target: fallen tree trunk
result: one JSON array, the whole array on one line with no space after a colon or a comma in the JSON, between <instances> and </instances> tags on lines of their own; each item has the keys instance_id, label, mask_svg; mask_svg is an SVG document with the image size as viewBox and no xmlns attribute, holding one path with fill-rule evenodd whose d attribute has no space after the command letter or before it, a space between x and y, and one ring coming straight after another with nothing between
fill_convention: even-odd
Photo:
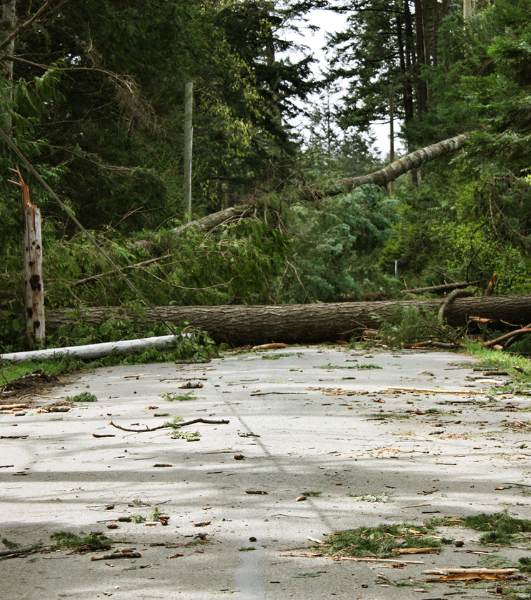
<instances>
[{"instance_id":1,"label":"fallen tree trunk","mask_svg":"<svg viewBox=\"0 0 531 600\"><path fill-rule=\"evenodd\" d=\"M185 321L191 326L206 331L217 343L226 342L234 346L272 342L305 343L349 339L354 335L362 335L365 329L377 329L382 318L391 320L397 308L413 306L436 313L440 308L441 300L435 299L426 301L393 301L290 305L246 306L180 306L158 307L157 311L170 323L180 327ZM468 317L472 315L506 322L520 328L531 321L531 294L513 296L457 298L445 309L445 319L450 325L461 326L467 323ZM117 307L102 307L87 310L84 318L88 324L98 325L107 319L124 315L124 310ZM65 323L73 323L77 320L66 310L48 312L47 321L49 328L54 329ZM145 325L155 323L158 317L154 312L147 310Z\"/></svg>"},{"instance_id":2,"label":"fallen tree trunk","mask_svg":"<svg viewBox=\"0 0 531 600\"><path fill-rule=\"evenodd\" d=\"M231 207L215 213L173 229L171 232L178 235L192 228L207 231L209 231L220 225L230 221L244 217L247 212L251 212L252 208L248 205L241 205L239 206Z\"/></svg>"},{"instance_id":3,"label":"fallen tree trunk","mask_svg":"<svg viewBox=\"0 0 531 600\"><path fill-rule=\"evenodd\" d=\"M473 282L461 282L434 286L401 290L399 294L414 294L431 293L435 293L444 292L476 285L480 283L478 280Z\"/></svg>"},{"instance_id":4,"label":"fallen tree trunk","mask_svg":"<svg viewBox=\"0 0 531 600\"><path fill-rule=\"evenodd\" d=\"M117 355L123 355L138 352L148 348L155 348L162 349L170 346L178 342L182 341L182 335L170 335L168 336L155 337L124 341L60 348L6 354L0 355L0 360L16 362L27 360L46 360L68 356L73 356L80 359L87 360L92 360L108 356L112 354ZM157 321L157 315L153 314Z\"/></svg>"},{"instance_id":5,"label":"fallen tree trunk","mask_svg":"<svg viewBox=\"0 0 531 600\"><path fill-rule=\"evenodd\" d=\"M467 135L461 135L448 139L414 152L392 163L383 169L367 175L300 187L294 191L291 197L296 200L316 200L326 197L330 197L345 193L363 185L371 184L383 187L407 172L417 168L426 163L458 150L464 146L467 140ZM251 205L241 205L217 212L172 230L174 234L179 234L191 228L209 231L221 224L239 218L244 218L250 215Z\"/></svg>"},{"instance_id":6,"label":"fallen tree trunk","mask_svg":"<svg viewBox=\"0 0 531 600\"><path fill-rule=\"evenodd\" d=\"M371 184L383 187L407 172L417 168L426 163L458 150L463 147L468 139L466 135L461 135L448 139L414 152L392 163L383 169L365 176L344 179L337 181L301 187L297 191L298 199L309 200L316 200L345 193L363 185Z\"/></svg>"}]
</instances>

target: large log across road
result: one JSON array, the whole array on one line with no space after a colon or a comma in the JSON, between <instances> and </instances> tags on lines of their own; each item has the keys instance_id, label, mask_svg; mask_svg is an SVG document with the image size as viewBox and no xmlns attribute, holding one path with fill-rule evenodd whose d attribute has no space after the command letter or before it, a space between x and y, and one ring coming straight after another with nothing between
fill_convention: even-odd
<instances>
[{"instance_id":1,"label":"large log across road","mask_svg":"<svg viewBox=\"0 0 531 600\"><path fill-rule=\"evenodd\" d=\"M226 342L236 346L271 342L304 343L349 339L352 335L361 333L365 329L377 328L379 324L374 315L390 318L395 307L417 306L437 313L441 304L441 299L423 301L396 301L285 305L245 306L182 306L158 307L157 310L167 322L180 326L186 321L191 326L205 330L217 343ZM531 322L531 294L510 296L458 298L449 305L445 312L446 321L453 326L463 325L472 316L502 321L520 328ZM88 323L97 325L113 316L124 316L124 311L117 307L89 308L85 318ZM77 322L70 311L47 312L47 322L49 329L57 329L61 324ZM158 318L154 311L146 311L146 325L157 322Z\"/></svg>"}]
</instances>

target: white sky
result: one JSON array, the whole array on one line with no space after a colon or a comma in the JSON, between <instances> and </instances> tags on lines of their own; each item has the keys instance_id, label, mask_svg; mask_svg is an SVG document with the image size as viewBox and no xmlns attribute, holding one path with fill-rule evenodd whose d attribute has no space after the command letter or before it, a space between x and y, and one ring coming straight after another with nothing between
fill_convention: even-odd
<instances>
[{"instance_id":1,"label":"white sky","mask_svg":"<svg viewBox=\"0 0 531 600\"><path fill-rule=\"evenodd\" d=\"M318 62L313 67L315 75L318 76L320 70L325 71L327 67L326 56L324 49L327 39L327 34L332 34L345 28L346 24L347 16L343 14L338 14L328 10L314 10L308 15L310 24L318 26L320 30L314 33L305 28L300 31L302 35L292 34L290 38L309 47L309 51L313 53ZM381 152L383 157L389 154L389 124L373 124L373 131L376 137L376 145ZM401 145L396 138L396 133L400 126L399 121L395 120L395 151L399 153L402 151Z\"/></svg>"}]
</instances>

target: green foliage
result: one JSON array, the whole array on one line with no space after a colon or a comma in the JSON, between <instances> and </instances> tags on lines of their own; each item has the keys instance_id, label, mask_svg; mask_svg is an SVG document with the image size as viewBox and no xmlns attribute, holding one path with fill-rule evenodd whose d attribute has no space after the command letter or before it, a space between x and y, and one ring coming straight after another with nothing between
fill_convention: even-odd
<instances>
[{"instance_id":1,"label":"green foliage","mask_svg":"<svg viewBox=\"0 0 531 600\"><path fill-rule=\"evenodd\" d=\"M392 306L387 316L375 315L376 319L380 320L379 336L384 343L392 347L400 347L406 343L411 343L423 341L434 337L452 340L455 333L448 325L440 325L436 314L424 309L420 309L416 306Z\"/></svg>"},{"instance_id":2,"label":"green foliage","mask_svg":"<svg viewBox=\"0 0 531 600\"><path fill-rule=\"evenodd\" d=\"M50 537L54 540L58 547L64 548L68 548L86 551L106 550L111 548L113 540L104 535L95 535L91 534L83 537L81 537L71 532L65 531L61 531L53 534Z\"/></svg>"},{"instance_id":3,"label":"green foliage","mask_svg":"<svg viewBox=\"0 0 531 600\"><path fill-rule=\"evenodd\" d=\"M340 551L343 556L371 556L383 558L393 556L392 549L399 548L440 547L442 543L428 535L429 530L425 527L405 523L393 525L381 525L374 527L361 527L336 533L327 540L327 547L323 550L328 554L335 554Z\"/></svg>"},{"instance_id":4,"label":"green foliage","mask_svg":"<svg viewBox=\"0 0 531 600\"><path fill-rule=\"evenodd\" d=\"M520 533L531 532L531 521L512 517L505 512L501 512L488 515L483 513L478 515L470 516L463 519L463 525L477 531L486 532L479 540L484 543L491 543L505 545L510 545L515 537Z\"/></svg>"},{"instance_id":5,"label":"green foliage","mask_svg":"<svg viewBox=\"0 0 531 600\"><path fill-rule=\"evenodd\" d=\"M138 524L142 523L146 521L146 517L143 516L139 514L134 514L136 515L132 515L131 518L133 522Z\"/></svg>"},{"instance_id":6,"label":"green foliage","mask_svg":"<svg viewBox=\"0 0 531 600\"><path fill-rule=\"evenodd\" d=\"M66 396L66 400L70 402L97 402L98 400L96 396L88 392L84 392L82 393L72 397Z\"/></svg>"},{"instance_id":7,"label":"green foliage","mask_svg":"<svg viewBox=\"0 0 531 600\"><path fill-rule=\"evenodd\" d=\"M391 224L396 220L395 203L381 195L376 186L364 186L346 194L325 199L319 204L294 204L283 217L292 236L292 241L289 258L283 273L270 287L277 290L274 297L277 301L290 302L323 302L343 299L348 295L357 295L366 290L371 290L378 281L378 274L373 272L373 254L379 250L391 233Z\"/></svg>"},{"instance_id":8,"label":"green foliage","mask_svg":"<svg viewBox=\"0 0 531 600\"><path fill-rule=\"evenodd\" d=\"M20 543L18 543L11 541L6 538L2 538L2 543L8 550L12 550L16 549L20 547Z\"/></svg>"}]
</instances>

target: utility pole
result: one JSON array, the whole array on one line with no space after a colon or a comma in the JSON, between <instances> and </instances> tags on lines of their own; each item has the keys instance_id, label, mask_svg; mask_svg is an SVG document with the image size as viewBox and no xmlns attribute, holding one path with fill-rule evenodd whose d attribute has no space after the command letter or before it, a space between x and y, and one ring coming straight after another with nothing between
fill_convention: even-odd
<instances>
[{"instance_id":1,"label":"utility pole","mask_svg":"<svg viewBox=\"0 0 531 600\"><path fill-rule=\"evenodd\" d=\"M472 14L472 0L463 0L463 17L465 21L468 21Z\"/></svg>"},{"instance_id":2,"label":"utility pole","mask_svg":"<svg viewBox=\"0 0 531 600\"><path fill-rule=\"evenodd\" d=\"M185 104L184 127L184 201L187 218L187 222L191 222L192 216L192 187L191 183L192 169L193 124L192 123L193 101L193 82L187 82L185 89Z\"/></svg>"},{"instance_id":3,"label":"utility pole","mask_svg":"<svg viewBox=\"0 0 531 600\"><path fill-rule=\"evenodd\" d=\"M395 161L394 144L394 92L393 83L391 80L389 95L390 117L390 148L389 163L391 164ZM395 191L395 182L391 181L389 190L391 195L393 195Z\"/></svg>"}]
</instances>

